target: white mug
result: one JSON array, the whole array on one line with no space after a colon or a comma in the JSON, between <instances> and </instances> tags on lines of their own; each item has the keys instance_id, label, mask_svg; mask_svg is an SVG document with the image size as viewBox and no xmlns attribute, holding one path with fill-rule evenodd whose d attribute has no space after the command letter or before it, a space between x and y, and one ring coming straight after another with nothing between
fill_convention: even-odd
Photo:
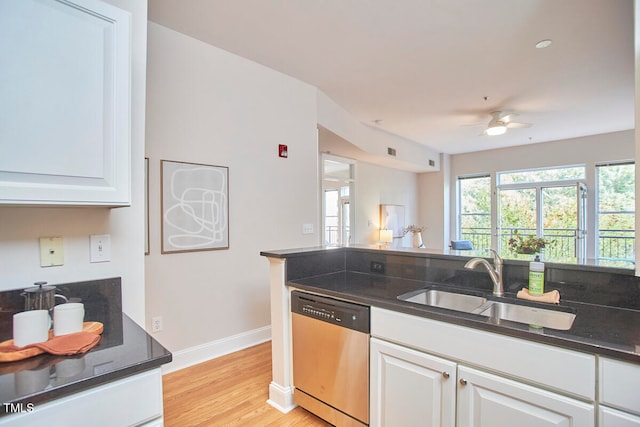
<instances>
[{"instance_id":1,"label":"white mug","mask_svg":"<svg viewBox=\"0 0 640 427\"><path fill-rule=\"evenodd\" d=\"M51 320L48 310L32 310L18 313L13 316L13 333L14 345L18 347L23 347L30 344L48 341L49 331L51 324Z\"/></svg>"},{"instance_id":2,"label":"white mug","mask_svg":"<svg viewBox=\"0 0 640 427\"><path fill-rule=\"evenodd\" d=\"M54 335L57 336L69 334L82 331L83 327L84 314L84 305L81 303L65 303L54 306L54 317L53 321Z\"/></svg>"}]
</instances>

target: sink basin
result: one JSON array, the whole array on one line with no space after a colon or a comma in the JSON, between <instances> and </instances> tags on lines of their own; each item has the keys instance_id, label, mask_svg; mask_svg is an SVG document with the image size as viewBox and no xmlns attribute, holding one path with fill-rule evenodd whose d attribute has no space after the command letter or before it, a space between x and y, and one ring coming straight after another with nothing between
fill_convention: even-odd
<instances>
[{"instance_id":1,"label":"sink basin","mask_svg":"<svg viewBox=\"0 0 640 427\"><path fill-rule=\"evenodd\" d=\"M478 314L489 317L497 323L501 320L505 320L527 324L534 326L544 327L559 330L569 330L575 319L575 314L570 312L546 309L536 307L493 301L489 306Z\"/></svg>"},{"instance_id":2,"label":"sink basin","mask_svg":"<svg viewBox=\"0 0 640 427\"><path fill-rule=\"evenodd\" d=\"M487 302L486 298L479 296L451 292L434 289L426 289L415 292L412 292L399 296L398 299L409 302L422 304L430 306L471 313L472 312Z\"/></svg>"},{"instance_id":3,"label":"sink basin","mask_svg":"<svg viewBox=\"0 0 640 427\"><path fill-rule=\"evenodd\" d=\"M508 321L559 330L570 330L577 315L565 308L559 307L552 309L547 309L537 306L520 304L498 301L492 298L491 300L482 296L446 291L439 289L422 289L397 296L400 300L408 302L422 304L428 306L480 315L489 318L489 322L498 324L502 321Z\"/></svg>"}]
</instances>

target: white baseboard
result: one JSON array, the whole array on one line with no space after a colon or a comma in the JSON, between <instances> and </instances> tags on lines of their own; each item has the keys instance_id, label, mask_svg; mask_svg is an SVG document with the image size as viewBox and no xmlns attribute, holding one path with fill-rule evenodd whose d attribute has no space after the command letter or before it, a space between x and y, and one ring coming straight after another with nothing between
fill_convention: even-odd
<instances>
[{"instance_id":1,"label":"white baseboard","mask_svg":"<svg viewBox=\"0 0 640 427\"><path fill-rule=\"evenodd\" d=\"M263 343L271 339L271 326L267 326L253 330L245 332L201 345L174 352L172 352L173 359L171 363L162 366L162 371L163 375L182 369L228 354L259 344Z\"/></svg>"},{"instance_id":2,"label":"white baseboard","mask_svg":"<svg viewBox=\"0 0 640 427\"><path fill-rule=\"evenodd\" d=\"M278 384L271 382L269 389L269 398L266 402L283 413L287 413L293 409L297 406L294 402L292 388L290 387L283 387Z\"/></svg>"}]
</instances>

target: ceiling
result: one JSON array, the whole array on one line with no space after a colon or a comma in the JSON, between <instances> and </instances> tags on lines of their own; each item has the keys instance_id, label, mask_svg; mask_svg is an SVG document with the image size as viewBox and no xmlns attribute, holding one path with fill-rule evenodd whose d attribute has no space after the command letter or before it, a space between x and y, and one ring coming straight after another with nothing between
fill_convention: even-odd
<instances>
[{"instance_id":1,"label":"ceiling","mask_svg":"<svg viewBox=\"0 0 640 427\"><path fill-rule=\"evenodd\" d=\"M423 144L439 152L452 154L634 129L634 65L633 0L250 0L149 0L149 20L267 66L315 86L363 123ZM533 124L530 128L510 129L504 136L482 136L492 111L509 110L519 113L515 121ZM553 43L545 49L535 49L536 42L550 38Z\"/></svg>"}]
</instances>

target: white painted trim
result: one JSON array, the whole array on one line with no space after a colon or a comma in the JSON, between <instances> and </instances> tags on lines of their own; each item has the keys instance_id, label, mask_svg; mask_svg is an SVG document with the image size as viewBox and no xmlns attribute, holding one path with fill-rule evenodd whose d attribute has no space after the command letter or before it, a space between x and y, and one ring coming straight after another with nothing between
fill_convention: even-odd
<instances>
[{"instance_id":1,"label":"white painted trim","mask_svg":"<svg viewBox=\"0 0 640 427\"><path fill-rule=\"evenodd\" d=\"M292 361L291 348L290 309L290 300L289 291L286 285L286 259L268 257L270 265L270 284L272 339L272 381L269 389L270 395L267 402L282 412L288 412L296 406L293 402Z\"/></svg>"},{"instance_id":2,"label":"white painted trim","mask_svg":"<svg viewBox=\"0 0 640 427\"><path fill-rule=\"evenodd\" d=\"M267 401L267 403L283 413L287 413L293 409L297 406L293 400L293 387L283 387L276 383L272 381L269 387L269 398Z\"/></svg>"},{"instance_id":3,"label":"white painted trim","mask_svg":"<svg viewBox=\"0 0 640 427\"><path fill-rule=\"evenodd\" d=\"M263 327L193 347L173 352L173 362L162 366L162 371L163 375L201 363L222 356L256 345L263 343L271 339L271 326Z\"/></svg>"}]
</instances>

